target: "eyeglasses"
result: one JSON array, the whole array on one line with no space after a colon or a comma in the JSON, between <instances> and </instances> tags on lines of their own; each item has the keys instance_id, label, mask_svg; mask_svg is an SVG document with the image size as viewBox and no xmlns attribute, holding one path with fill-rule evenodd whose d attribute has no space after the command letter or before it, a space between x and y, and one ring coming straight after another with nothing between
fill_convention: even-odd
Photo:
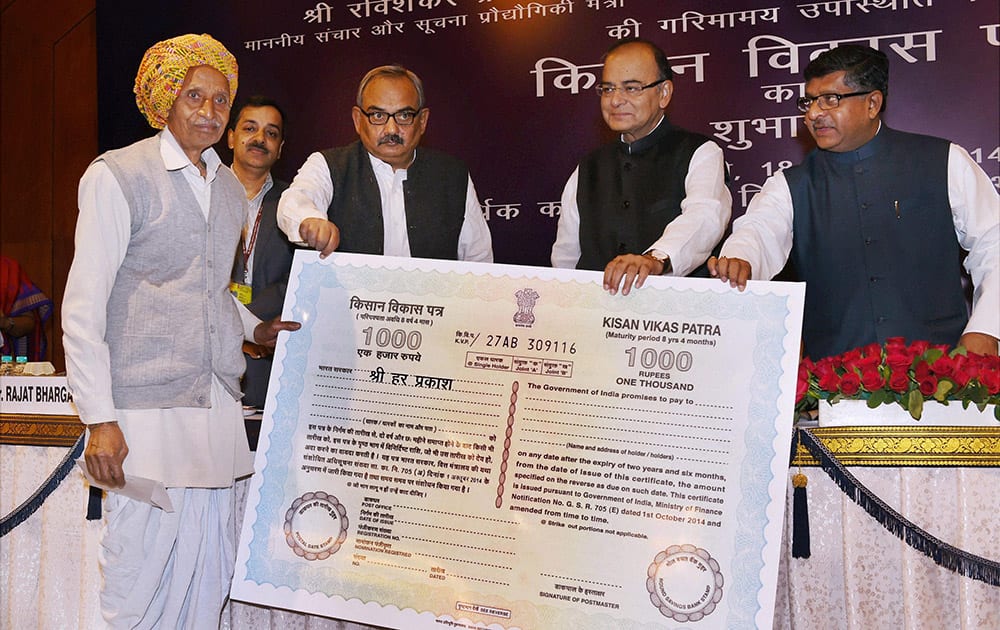
<instances>
[{"instance_id":1,"label":"eyeglasses","mask_svg":"<svg viewBox=\"0 0 1000 630\"><path fill-rule=\"evenodd\" d=\"M379 110L368 112L358 108L359 112L365 115L371 125L380 126L386 125L390 118L394 119L397 125L402 126L409 126L413 124L422 110L405 109L392 113Z\"/></svg>"},{"instance_id":2,"label":"eyeglasses","mask_svg":"<svg viewBox=\"0 0 1000 630\"><path fill-rule=\"evenodd\" d=\"M875 90L869 90L842 94L832 93L822 94L815 97L811 97L805 96L798 98L796 103L798 108L801 112L808 112L814 102L816 102L821 110L829 110L839 107L840 101L845 98L871 94Z\"/></svg>"},{"instance_id":3,"label":"eyeglasses","mask_svg":"<svg viewBox=\"0 0 1000 630\"><path fill-rule=\"evenodd\" d=\"M662 78L647 85L643 85L638 82L628 82L620 86L608 84L601 84L595 87L595 90L600 97L610 97L617 91L621 91L622 95L628 97L634 97L639 95L645 90L649 88L654 87L666 81L666 78Z\"/></svg>"}]
</instances>

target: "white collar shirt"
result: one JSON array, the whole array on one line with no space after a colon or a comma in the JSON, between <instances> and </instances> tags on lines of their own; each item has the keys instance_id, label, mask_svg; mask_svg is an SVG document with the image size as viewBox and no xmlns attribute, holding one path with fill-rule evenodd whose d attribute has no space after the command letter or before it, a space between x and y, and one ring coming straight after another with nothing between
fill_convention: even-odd
<instances>
[{"instance_id":1,"label":"white collar shirt","mask_svg":"<svg viewBox=\"0 0 1000 630\"><path fill-rule=\"evenodd\" d=\"M368 156L378 184L381 200L383 224L383 246L385 255L405 257L410 257L410 248L407 229L403 185L407 178L407 169L394 169L391 165L377 158L369 153Z\"/></svg>"}]
</instances>

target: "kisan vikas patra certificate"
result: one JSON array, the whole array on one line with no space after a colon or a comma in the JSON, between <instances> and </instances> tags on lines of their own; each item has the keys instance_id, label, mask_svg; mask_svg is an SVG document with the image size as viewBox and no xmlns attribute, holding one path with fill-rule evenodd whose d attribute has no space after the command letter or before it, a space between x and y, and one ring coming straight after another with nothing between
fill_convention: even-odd
<instances>
[{"instance_id":1,"label":"kisan vikas patra certificate","mask_svg":"<svg viewBox=\"0 0 1000 630\"><path fill-rule=\"evenodd\" d=\"M603 291L601 273L342 254L321 261L315 252L298 252L293 266L283 317L304 324L278 343L231 594L236 599L402 629L481 628L511 629L742 628L771 626L792 425L804 286L755 281L742 294L717 280L653 278L626 297Z\"/></svg>"}]
</instances>

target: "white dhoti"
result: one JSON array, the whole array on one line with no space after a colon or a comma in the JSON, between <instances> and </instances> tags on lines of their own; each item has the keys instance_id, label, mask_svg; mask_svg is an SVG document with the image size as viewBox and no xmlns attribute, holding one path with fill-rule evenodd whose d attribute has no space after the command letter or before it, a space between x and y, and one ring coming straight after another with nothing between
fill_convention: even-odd
<instances>
[{"instance_id":1,"label":"white dhoti","mask_svg":"<svg viewBox=\"0 0 1000 630\"><path fill-rule=\"evenodd\" d=\"M188 629L217 628L233 572L235 557L235 546L232 535L233 488L172 488L167 490L176 511L169 513L147 504L109 492L105 505L106 524L99 555L104 581L101 597L101 612L111 628L153 628Z\"/></svg>"},{"instance_id":2,"label":"white dhoti","mask_svg":"<svg viewBox=\"0 0 1000 630\"><path fill-rule=\"evenodd\" d=\"M232 480L252 473L253 465L247 443L240 403L232 398L217 379L213 379L210 408L119 410L119 422L130 450L124 462L125 473L164 482L175 510L172 514L155 507L108 492L105 501L105 527L98 556L103 574L101 612L112 628L218 628L221 612L230 587L235 559Z\"/></svg>"}]
</instances>

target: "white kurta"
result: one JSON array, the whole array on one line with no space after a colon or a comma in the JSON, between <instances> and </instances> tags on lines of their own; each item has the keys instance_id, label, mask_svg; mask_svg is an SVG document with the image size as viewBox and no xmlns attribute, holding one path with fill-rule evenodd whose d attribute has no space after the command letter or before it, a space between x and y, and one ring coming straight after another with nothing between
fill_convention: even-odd
<instances>
[{"instance_id":1,"label":"white kurta","mask_svg":"<svg viewBox=\"0 0 1000 630\"><path fill-rule=\"evenodd\" d=\"M965 332L977 332L1000 338L1000 198L991 180L962 147L952 144L949 151L947 176L949 200L957 241L968 254L963 264L969 273L975 288L972 311ZM779 172L767 179L761 190L752 200L745 214L734 222L733 232L721 248L721 256L744 259L750 263L754 279L767 280L779 273L788 260L793 244L793 203L785 176Z\"/></svg>"},{"instance_id":2,"label":"white kurta","mask_svg":"<svg viewBox=\"0 0 1000 630\"><path fill-rule=\"evenodd\" d=\"M628 252L637 254L653 251L662 256L669 256L672 269L667 275L686 276L705 262L723 235L731 217L732 198L726 182L726 168L722 149L713 142L706 142L694 150L683 178L685 195L680 204L680 215L667 224L661 234L649 234L649 245L641 252ZM577 197L579 168L575 168L562 192L556 240L551 251L551 265L558 268L575 268L582 254L579 235L580 215ZM657 126L664 124L664 117Z\"/></svg>"},{"instance_id":3,"label":"white kurta","mask_svg":"<svg viewBox=\"0 0 1000 630\"><path fill-rule=\"evenodd\" d=\"M278 225L293 243L301 243L299 228L302 221L308 218L328 219L327 210L335 195L328 163L321 153L317 152L309 156L280 200L277 215ZM398 169L368 154L380 192L384 231L384 255L410 257L402 183L407 179L407 169ZM468 181L463 225L459 237L457 259L462 261L493 262L493 255L491 235L470 176Z\"/></svg>"}]
</instances>

